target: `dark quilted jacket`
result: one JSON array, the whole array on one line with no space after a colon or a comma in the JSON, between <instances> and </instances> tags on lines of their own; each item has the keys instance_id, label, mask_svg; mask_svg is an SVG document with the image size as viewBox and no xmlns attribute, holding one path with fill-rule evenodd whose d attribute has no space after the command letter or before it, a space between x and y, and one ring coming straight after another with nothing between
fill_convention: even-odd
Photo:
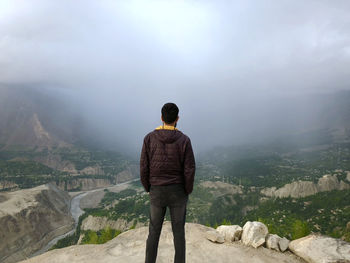
<instances>
[{"instance_id":1,"label":"dark quilted jacket","mask_svg":"<svg viewBox=\"0 0 350 263\"><path fill-rule=\"evenodd\" d=\"M140 161L140 173L141 181L146 191L149 192L151 185L158 185L183 184L188 195L193 191L193 184L195 173L195 161L190 139L179 130L175 130L157 129L145 136L142 149Z\"/></svg>"}]
</instances>

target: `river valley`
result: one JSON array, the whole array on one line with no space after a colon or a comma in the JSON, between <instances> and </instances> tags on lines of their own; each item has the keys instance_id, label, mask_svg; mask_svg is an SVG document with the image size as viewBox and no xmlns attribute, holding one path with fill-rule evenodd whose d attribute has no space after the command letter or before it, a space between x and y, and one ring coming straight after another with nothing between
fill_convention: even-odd
<instances>
[{"instance_id":1,"label":"river valley","mask_svg":"<svg viewBox=\"0 0 350 263\"><path fill-rule=\"evenodd\" d=\"M116 192L120 191L127 188L128 184L135 181L140 179L136 179L129 181L110 186L82 192L77 194L72 192L77 195L72 197L70 205L70 212L75 222L75 228L61 235L56 237L49 242L43 248L29 256L32 257L45 253L61 239L74 233L78 224L79 218L84 212L81 208L81 201L87 196L90 200L88 201L95 201L97 204L103 196L103 194L98 196L97 192L102 192L106 189ZM96 196L98 200L92 200L95 199Z\"/></svg>"}]
</instances>

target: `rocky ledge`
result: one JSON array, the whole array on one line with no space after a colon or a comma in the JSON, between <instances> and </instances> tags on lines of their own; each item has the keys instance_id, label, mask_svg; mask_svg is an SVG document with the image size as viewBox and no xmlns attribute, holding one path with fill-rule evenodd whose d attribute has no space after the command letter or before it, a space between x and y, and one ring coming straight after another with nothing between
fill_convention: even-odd
<instances>
[{"instance_id":1,"label":"rocky ledge","mask_svg":"<svg viewBox=\"0 0 350 263\"><path fill-rule=\"evenodd\" d=\"M60 190L53 184L49 184L39 186L34 188L4 193L0 193L0 262L7 263L16 262L24 259L33 253L39 250L55 237L60 235L72 229L74 225L74 221L70 214L70 196L65 192Z\"/></svg>"},{"instance_id":2,"label":"rocky ledge","mask_svg":"<svg viewBox=\"0 0 350 263\"><path fill-rule=\"evenodd\" d=\"M300 263L305 261L288 251L284 253L279 252L263 247L255 248L245 245L240 242L226 242L219 244L209 241L206 237L207 231L214 231L214 229L198 224L186 223L187 262L195 263L212 262L221 263L231 262L244 263L248 262L253 263L273 263L277 262L292 263ZM114 239L102 245L78 245L54 250L22 262L29 263L40 263L44 262L57 263L69 262L74 263L85 263L102 262L106 263L113 262L123 263L136 262L144 262L145 248L146 240L148 233L148 227L142 227L137 229L126 231ZM158 263L173 262L174 253L173 242L173 237L170 223L166 222L163 227L158 253Z\"/></svg>"},{"instance_id":3,"label":"rocky ledge","mask_svg":"<svg viewBox=\"0 0 350 263\"><path fill-rule=\"evenodd\" d=\"M264 246L269 249L282 252L290 251L307 262L312 263L350 263L350 244L342 240L320 235L310 235L290 242L288 239L279 237L278 235L268 233L267 227L262 222L252 222L248 221L242 228L238 225L226 226L220 226L215 230L209 230L206 234L207 239L215 243L233 242L238 241L247 246L258 248ZM277 261L281 263L285 261Z\"/></svg>"}]
</instances>

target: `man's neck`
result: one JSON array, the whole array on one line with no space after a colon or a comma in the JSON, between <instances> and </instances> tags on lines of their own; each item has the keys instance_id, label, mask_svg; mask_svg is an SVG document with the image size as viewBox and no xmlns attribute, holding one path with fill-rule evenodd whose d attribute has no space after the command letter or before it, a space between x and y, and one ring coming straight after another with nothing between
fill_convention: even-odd
<instances>
[{"instance_id":1,"label":"man's neck","mask_svg":"<svg viewBox=\"0 0 350 263\"><path fill-rule=\"evenodd\" d=\"M171 126L175 127L176 122L175 122L168 124L164 122L163 121L163 125L166 126Z\"/></svg>"}]
</instances>

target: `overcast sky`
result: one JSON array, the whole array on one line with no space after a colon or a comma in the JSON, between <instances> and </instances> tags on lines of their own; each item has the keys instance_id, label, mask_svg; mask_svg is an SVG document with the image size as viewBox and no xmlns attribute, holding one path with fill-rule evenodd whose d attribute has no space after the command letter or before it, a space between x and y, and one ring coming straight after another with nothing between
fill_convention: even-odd
<instances>
[{"instance_id":1,"label":"overcast sky","mask_svg":"<svg viewBox=\"0 0 350 263\"><path fill-rule=\"evenodd\" d=\"M177 103L180 109L180 119L178 127L191 138L199 150L204 144L213 145L242 140L245 135L251 133L252 124L247 118L253 119L254 112L263 111L267 103L286 97L328 92L350 88L350 1L346 0L273 0L239 1L173 0L131 0L125 1L109 0L62 0L58 1L40 0L0 0L0 83L5 84L37 85L62 91L72 96L92 123L99 125L106 134L128 143L132 149L137 149L144 135L160 123L160 109L163 104L170 101Z\"/></svg>"}]
</instances>

